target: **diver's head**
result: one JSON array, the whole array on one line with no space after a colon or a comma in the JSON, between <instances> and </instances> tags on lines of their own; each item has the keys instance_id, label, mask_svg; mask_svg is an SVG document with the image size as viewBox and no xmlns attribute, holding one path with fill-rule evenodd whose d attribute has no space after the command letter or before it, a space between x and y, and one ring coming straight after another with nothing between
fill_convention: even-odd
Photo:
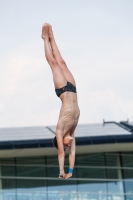
<instances>
[{"instance_id":1,"label":"diver's head","mask_svg":"<svg viewBox=\"0 0 133 200\"><path fill-rule=\"evenodd\" d=\"M69 135L68 135L64 137L63 140L63 145L67 147L70 147L72 143L73 139L74 138Z\"/></svg>"},{"instance_id":2,"label":"diver's head","mask_svg":"<svg viewBox=\"0 0 133 200\"><path fill-rule=\"evenodd\" d=\"M57 148L58 150L58 146L56 137L54 137L53 141L52 139L53 146Z\"/></svg>"},{"instance_id":3,"label":"diver's head","mask_svg":"<svg viewBox=\"0 0 133 200\"><path fill-rule=\"evenodd\" d=\"M68 136L63 137L63 142L64 150L65 150L69 147L71 146L73 139L70 135L66 135ZM52 140L53 146L55 146L58 150L58 145L56 137L54 137L53 142Z\"/></svg>"}]
</instances>

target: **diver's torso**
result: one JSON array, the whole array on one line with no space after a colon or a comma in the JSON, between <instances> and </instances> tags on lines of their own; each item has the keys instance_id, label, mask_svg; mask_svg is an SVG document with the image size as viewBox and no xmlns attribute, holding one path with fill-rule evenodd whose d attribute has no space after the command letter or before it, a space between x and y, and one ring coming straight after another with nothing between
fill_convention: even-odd
<instances>
[{"instance_id":1,"label":"diver's torso","mask_svg":"<svg viewBox=\"0 0 133 200\"><path fill-rule=\"evenodd\" d=\"M59 117L58 123L59 127L63 130L62 131L63 136L67 134L68 134L72 135L77 125L80 113L80 112L77 100L77 93L71 92L65 92L61 94L60 99L62 100L62 104Z\"/></svg>"}]
</instances>

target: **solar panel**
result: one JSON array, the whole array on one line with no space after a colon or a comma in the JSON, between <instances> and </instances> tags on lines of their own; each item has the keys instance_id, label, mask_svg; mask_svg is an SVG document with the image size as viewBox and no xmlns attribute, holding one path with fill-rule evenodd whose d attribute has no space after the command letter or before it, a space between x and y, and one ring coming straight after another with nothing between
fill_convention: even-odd
<instances>
[{"instance_id":1,"label":"solar panel","mask_svg":"<svg viewBox=\"0 0 133 200\"><path fill-rule=\"evenodd\" d=\"M56 131L56 126L48 126L48 128L43 126L40 126L36 127L25 127L7 128L0 128L0 141L14 141L27 140L48 139L53 139L54 135L54 133L52 133ZM86 137L97 136L122 135L131 135L131 132L128 131L114 123L108 123L110 124L105 124L103 127L103 124L79 124L76 128L75 133L75 137Z\"/></svg>"},{"instance_id":2,"label":"solar panel","mask_svg":"<svg viewBox=\"0 0 133 200\"><path fill-rule=\"evenodd\" d=\"M9 128L0 128L0 141L12 141L23 140L27 140L44 139L52 139L54 136L54 134L45 127L41 126L39 127L25 127Z\"/></svg>"},{"instance_id":3,"label":"solar panel","mask_svg":"<svg viewBox=\"0 0 133 200\"><path fill-rule=\"evenodd\" d=\"M128 124L133 126L133 122L129 122Z\"/></svg>"},{"instance_id":4,"label":"solar panel","mask_svg":"<svg viewBox=\"0 0 133 200\"><path fill-rule=\"evenodd\" d=\"M126 134L131 135L131 133L123 128L114 123L114 124L112 123L110 124L105 124L103 127L103 124L80 124L76 127L75 134L76 137L80 137L95 136L101 136L118 135L124 135ZM56 128L55 126L50 126L50 127L55 133Z\"/></svg>"}]
</instances>

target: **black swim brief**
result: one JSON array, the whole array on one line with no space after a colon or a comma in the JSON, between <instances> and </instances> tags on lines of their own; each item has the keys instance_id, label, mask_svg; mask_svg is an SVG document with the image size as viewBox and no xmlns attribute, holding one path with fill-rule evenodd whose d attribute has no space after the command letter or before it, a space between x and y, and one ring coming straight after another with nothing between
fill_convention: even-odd
<instances>
[{"instance_id":1,"label":"black swim brief","mask_svg":"<svg viewBox=\"0 0 133 200\"><path fill-rule=\"evenodd\" d=\"M59 98L61 94L67 91L77 93L76 88L72 83L68 82L67 81L67 85L61 88L57 89L55 89L56 94Z\"/></svg>"}]
</instances>

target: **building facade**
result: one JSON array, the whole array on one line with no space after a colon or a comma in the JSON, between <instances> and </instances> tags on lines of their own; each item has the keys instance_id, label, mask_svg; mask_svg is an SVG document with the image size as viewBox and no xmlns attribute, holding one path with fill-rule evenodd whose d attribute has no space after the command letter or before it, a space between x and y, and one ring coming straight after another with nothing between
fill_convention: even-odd
<instances>
[{"instance_id":1,"label":"building facade","mask_svg":"<svg viewBox=\"0 0 133 200\"><path fill-rule=\"evenodd\" d=\"M84 125L79 125L75 132L77 148L74 172L73 177L67 180L62 180L58 179L59 169L57 155L57 150L53 147L51 141L54 136L55 130L55 126L47 127L36 127L14 128L1 128L0 131L1 140L0 145L0 200L77 200L133 200L133 141L132 124L126 123L125 122L119 123L111 122L111 123ZM65 171L67 174L69 168L68 157L69 152L67 149L65 163Z\"/></svg>"}]
</instances>

